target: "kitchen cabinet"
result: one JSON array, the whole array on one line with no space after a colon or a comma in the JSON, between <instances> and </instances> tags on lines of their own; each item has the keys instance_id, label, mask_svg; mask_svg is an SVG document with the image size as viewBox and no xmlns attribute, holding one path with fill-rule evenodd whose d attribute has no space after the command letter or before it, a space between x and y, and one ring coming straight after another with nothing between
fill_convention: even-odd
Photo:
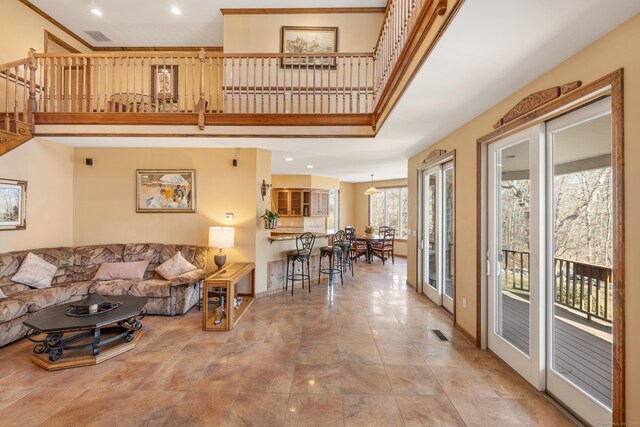
<instances>
[{"instance_id":1,"label":"kitchen cabinet","mask_svg":"<svg viewBox=\"0 0 640 427\"><path fill-rule=\"evenodd\" d=\"M282 216L303 216L303 198L304 190L293 190L280 189L274 190L275 194L275 210Z\"/></svg>"}]
</instances>

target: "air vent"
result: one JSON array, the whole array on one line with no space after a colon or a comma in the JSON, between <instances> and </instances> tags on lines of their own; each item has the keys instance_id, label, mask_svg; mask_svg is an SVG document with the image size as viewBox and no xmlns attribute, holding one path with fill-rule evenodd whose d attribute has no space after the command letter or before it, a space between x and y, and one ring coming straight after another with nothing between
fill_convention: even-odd
<instances>
[{"instance_id":1,"label":"air vent","mask_svg":"<svg viewBox=\"0 0 640 427\"><path fill-rule=\"evenodd\" d=\"M433 334L440 340L438 341L448 341L447 337L438 329L432 329Z\"/></svg>"},{"instance_id":2,"label":"air vent","mask_svg":"<svg viewBox=\"0 0 640 427\"><path fill-rule=\"evenodd\" d=\"M100 31L84 31L87 35L91 36L95 41L100 42L111 42L112 40L108 38L105 34Z\"/></svg>"}]
</instances>

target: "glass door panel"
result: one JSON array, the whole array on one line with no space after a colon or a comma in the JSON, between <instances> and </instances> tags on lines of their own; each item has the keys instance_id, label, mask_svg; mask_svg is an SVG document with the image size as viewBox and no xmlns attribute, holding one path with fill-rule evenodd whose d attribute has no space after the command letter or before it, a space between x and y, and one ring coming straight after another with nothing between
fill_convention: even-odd
<instances>
[{"instance_id":1,"label":"glass door panel","mask_svg":"<svg viewBox=\"0 0 640 427\"><path fill-rule=\"evenodd\" d=\"M539 336L540 325L543 320L539 281L540 273L536 255L542 240L541 231L544 225L540 211L543 201L540 197L543 188L539 185L542 163L540 159L542 147L540 142L543 137L543 124L520 132L490 145L488 149L488 224L488 277L489 327L488 342L489 348L510 365L537 388L542 389L544 385L542 366L543 360Z\"/></svg>"},{"instance_id":2,"label":"glass door panel","mask_svg":"<svg viewBox=\"0 0 640 427\"><path fill-rule=\"evenodd\" d=\"M444 254L443 283L444 287L443 291L444 295L443 300L443 304L448 311L453 312L454 301L455 265L454 259L455 255L455 238L454 234L455 214L454 175L453 163L449 163L443 166L443 194L444 198L443 227L443 246Z\"/></svg>"},{"instance_id":3,"label":"glass door panel","mask_svg":"<svg viewBox=\"0 0 640 427\"><path fill-rule=\"evenodd\" d=\"M424 258L423 265L423 283L427 285L422 289L431 300L441 306L441 296L439 288L438 264L439 260L437 255L439 243L438 235L439 207L438 197L439 171L439 166L426 172L424 176L424 228L424 247L423 254Z\"/></svg>"},{"instance_id":4,"label":"glass door panel","mask_svg":"<svg viewBox=\"0 0 640 427\"><path fill-rule=\"evenodd\" d=\"M548 390L587 422L594 425L611 423L612 389L612 328L614 320L612 299L613 233L613 180L611 156L612 140L612 128L609 98L550 122L547 129L547 141L549 145L548 180L551 189L548 201L549 228L548 289L548 358L550 366L547 372Z\"/></svg>"}]
</instances>

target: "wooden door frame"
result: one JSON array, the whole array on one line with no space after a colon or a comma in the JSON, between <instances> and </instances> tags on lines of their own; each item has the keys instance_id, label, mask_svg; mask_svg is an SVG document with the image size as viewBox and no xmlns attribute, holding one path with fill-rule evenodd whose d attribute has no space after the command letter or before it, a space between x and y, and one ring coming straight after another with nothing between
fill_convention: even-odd
<instances>
[{"instance_id":1,"label":"wooden door frame","mask_svg":"<svg viewBox=\"0 0 640 427\"><path fill-rule=\"evenodd\" d=\"M619 69L584 86L577 82L535 93L525 98L496 123L495 130L477 140L476 148L477 168L477 264L476 272L477 286L477 314L476 343L479 348L482 344L483 328L483 290L485 266L483 252L483 200L482 195L485 190L483 178L483 154L488 144L532 125L548 121L605 97L611 96L612 134L613 213L613 312L614 316L613 329L613 387L612 420L613 425L623 425L626 421L625 382L625 322L624 289L625 281L624 224L624 113L623 68Z\"/></svg>"}]
</instances>

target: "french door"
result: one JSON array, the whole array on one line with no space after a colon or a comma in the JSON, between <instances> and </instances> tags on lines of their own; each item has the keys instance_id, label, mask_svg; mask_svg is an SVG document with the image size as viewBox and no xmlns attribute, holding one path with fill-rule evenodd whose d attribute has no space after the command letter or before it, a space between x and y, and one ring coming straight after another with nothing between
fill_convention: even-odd
<instances>
[{"instance_id":1,"label":"french door","mask_svg":"<svg viewBox=\"0 0 640 427\"><path fill-rule=\"evenodd\" d=\"M536 125L488 145L486 153L487 187L486 195L487 211L486 235L487 247L487 346L539 390L548 392L581 419L592 425L611 424L612 390L612 327L614 320L612 279L613 275L613 193L611 100L606 98L547 122Z\"/></svg>"},{"instance_id":2,"label":"french door","mask_svg":"<svg viewBox=\"0 0 640 427\"><path fill-rule=\"evenodd\" d=\"M455 220L455 177L453 160L430 167L422 173L422 252L422 285L423 293L431 300L451 313L454 313L455 269Z\"/></svg>"},{"instance_id":3,"label":"french door","mask_svg":"<svg viewBox=\"0 0 640 427\"><path fill-rule=\"evenodd\" d=\"M539 285L544 268L540 261L540 249L543 245L544 216L541 211L544 189L541 179L541 162L544 146L541 142L544 131L543 125L533 127L513 135L489 146L487 155L488 169L488 252L488 345L490 349L509 364L538 390L544 390L544 343L538 339L544 319L540 311L540 307L545 288Z\"/></svg>"}]
</instances>

